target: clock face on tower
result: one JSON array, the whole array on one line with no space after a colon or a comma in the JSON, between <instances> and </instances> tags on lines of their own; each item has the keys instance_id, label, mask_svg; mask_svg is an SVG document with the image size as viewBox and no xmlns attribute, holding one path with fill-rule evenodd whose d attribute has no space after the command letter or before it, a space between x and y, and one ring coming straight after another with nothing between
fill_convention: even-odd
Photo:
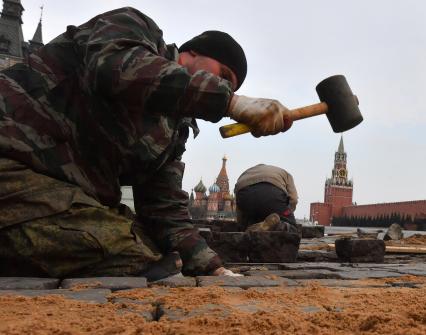
<instances>
[{"instance_id":1,"label":"clock face on tower","mask_svg":"<svg viewBox=\"0 0 426 335\"><path fill-rule=\"evenodd\" d=\"M346 170L344 169L339 169L338 171L338 175L343 178L347 177L346 176Z\"/></svg>"}]
</instances>

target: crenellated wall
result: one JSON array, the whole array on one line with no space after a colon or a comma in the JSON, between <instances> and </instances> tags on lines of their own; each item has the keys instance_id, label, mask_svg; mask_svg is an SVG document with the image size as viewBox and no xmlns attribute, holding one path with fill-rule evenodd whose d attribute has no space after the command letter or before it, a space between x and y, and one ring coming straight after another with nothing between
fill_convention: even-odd
<instances>
[{"instance_id":1,"label":"crenellated wall","mask_svg":"<svg viewBox=\"0 0 426 335\"><path fill-rule=\"evenodd\" d=\"M348 206L343 208L341 216L354 217L367 217L376 218L382 215L391 215L395 213L406 216L410 216L412 220L419 217L426 217L426 200L419 200L417 201L410 201L400 202L384 203L370 204L364 205Z\"/></svg>"}]
</instances>

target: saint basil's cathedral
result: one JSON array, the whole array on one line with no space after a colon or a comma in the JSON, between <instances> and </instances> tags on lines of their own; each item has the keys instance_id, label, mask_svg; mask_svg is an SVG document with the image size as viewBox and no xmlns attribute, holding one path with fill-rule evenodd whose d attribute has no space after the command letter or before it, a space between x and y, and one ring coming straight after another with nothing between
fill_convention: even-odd
<instances>
[{"instance_id":1,"label":"saint basil's cathedral","mask_svg":"<svg viewBox=\"0 0 426 335\"><path fill-rule=\"evenodd\" d=\"M207 189L202 180L194 187L190 195L189 204L189 211L193 219L227 219L231 220L235 219L236 212L235 197L230 193L229 184L229 180L226 169L227 158L225 156L222 160L222 167L215 182L210 186L207 193Z\"/></svg>"}]
</instances>

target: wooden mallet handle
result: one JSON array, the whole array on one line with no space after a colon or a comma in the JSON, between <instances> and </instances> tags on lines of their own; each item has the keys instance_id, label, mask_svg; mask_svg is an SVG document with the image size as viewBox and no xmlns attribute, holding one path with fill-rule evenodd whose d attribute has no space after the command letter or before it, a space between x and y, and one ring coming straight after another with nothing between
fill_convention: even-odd
<instances>
[{"instance_id":1,"label":"wooden mallet handle","mask_svg":"<svg viewBox=\"0 0 426 335\"><path fill-rule=\"evenodd\" d=\"M290 118L294 121L302 119L328 113L328 105L324 102L319 103L303 107L291 110L290 113ZM250 127L244 124L240 123L235 123L233 124L227 125L220 127L220 133L223 138L227 138L247 133L251 131Z\"/></svg>"}]
</instances>

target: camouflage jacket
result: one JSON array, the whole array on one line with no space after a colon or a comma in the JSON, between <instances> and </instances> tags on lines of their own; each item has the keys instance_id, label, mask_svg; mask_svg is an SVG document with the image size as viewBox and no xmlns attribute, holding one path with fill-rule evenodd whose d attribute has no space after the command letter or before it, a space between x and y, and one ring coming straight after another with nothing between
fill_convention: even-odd
<instances>
[{"instance_id":1,"label":"camouflage jacket","mask_svg":"<svg viewBox=\"0 0 426 335\"><path fill-rule=\"evenodd\" d=\"M190 225L187 207L187 194L181 188L184 166L181 160L190 126L197 132L194 117L216 122L224 116L232 94L230 82L203 71L191 75L178 64L176 47L166 45L162 38L162 32L150 18L132 8L123 8L99 15L79 27L68 26L67 31L27 58L26 62L0 72L0 155L16 160L43 174L80 186L84 192L105 206L116 207L121 199L120 185L133 185L137 215L148 227L165 250L178 249L187 265L187 272L198 272L202 269L217 267L219 260Z\"/></svg>"}]
</instances>

